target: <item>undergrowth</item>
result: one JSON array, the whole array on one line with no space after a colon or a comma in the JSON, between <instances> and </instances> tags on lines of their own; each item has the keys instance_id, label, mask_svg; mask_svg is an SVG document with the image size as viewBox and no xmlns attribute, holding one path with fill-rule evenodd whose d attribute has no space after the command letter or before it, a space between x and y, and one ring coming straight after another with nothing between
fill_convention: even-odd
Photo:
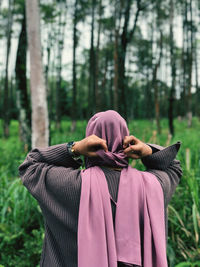
<instances>
[{"instance_id":1,"label":"undergrowth","mask_svg":"<svg viewBox=\"0 0 200 267\"><path fill-rule=\"evenodd\" d=\"M175 121L175 135L172 139L168 132L168 127L167 120L163 119L161 122L162 132L160 135L157 134L155 121L139 120L131 121L129 124L130 133L148 143L155 143L166 146L179 141L183 142L177 157L181 162L183 170L183 176L179 185L176 190L168 209L169 222L168 255L169 267L196 267L200 266L200 246L199 242L200 226L200 194L199 190L200 182L200 142L199 137L200 127L200 123L197 118L193 118L192 128L187 128L186 121ZM9 139L0 138L0 239L0 267L19 266L17 267L39 266L39 262L44 235L43 222L41 211L37 203L22 184L18 176L18 166L22 163L25 158L26 154L23 147L18 138L18 121L11 121L10 135ZM85 133L86 121L77 121L75 134L70 132L71 126L71 121L62 121L61 126L61 132L56 131L54 123L51 126L51 145L64 143L73 140L79 140L84 138ZM144 169L142 162L138 161L131 164L140 169ZM2 133L0 130L0 137Z\"/></svg>"}]
</instances>

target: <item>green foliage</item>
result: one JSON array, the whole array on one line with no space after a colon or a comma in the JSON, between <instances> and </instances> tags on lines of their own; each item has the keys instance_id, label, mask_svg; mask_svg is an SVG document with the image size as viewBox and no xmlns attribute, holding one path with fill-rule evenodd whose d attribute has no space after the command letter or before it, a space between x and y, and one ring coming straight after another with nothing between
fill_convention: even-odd
<instances>
[{"instance_id":1,"label":"green foliage","mask_svg":"<svg viewBox=\"0 0 200 267\"><path fill-rule=\"evenodd\" d=\"M188 262L184 262L180 263L174 267L196 267L200 266L200 261L194 263Z\"/></svg>"},{"instance_id":2,"label":"green foliage","mask_svg":"<svg viewBox=\"0 0 200 267\"><path fill-rule=\"evenodd\" d=\"M36 201L31 196L24 186L22 186L21 180L17 178L18 174L18 167L25 157L25 153L23 151L22 146L18 140L17 136L18 130L18 124L16 121L12 121L11 126L11 135L10 140L0 139L0 152L1 156L0 161L0 263L4 266L21 266L19 267L35 266L38 264L42 247L43 231L43 219L39 208Z\"/></svg>"},{"instance_id":3,"label":"green foliage","mask_svg":"<svg viewBox=\"0 0 200 267\"><path fill-rule=\"evenodd\" d=\"M192 128L188 129L186 120L175 120L176 134L172 140L170 138L168 134L168 121L165 119L161 120L162 132L159 137L156 132L156 122L153 120L134 120L129 122L129 128L131 133L145 142L156 143L165 146L179 140L183 143L177 158L181 160L183 170L183 176L174 196L173 197L168 209L169 223L168 255L169 267L196 267L200 266L200 246L199 242L200 228L200 193L199 189L200 181L200 170L199 166L200 152L200 146L198 134L200 130L200 123L198 119L194 118ZM11 137L7 140L0 138L0 244L0 267L19 266L17 267L39 266L39 263L44 235L43 220L40 208L37 203L22 184L18 176L18 167L23 161L26 155L23 151L23 147L18 139L18 121L11 121ZM55 127L55 123L51 123L51 144L57 144L66 142L72 140L79 140L85 137L85 133L86 121L77 121L77 128L75 133L70 133L71 123L67 118L61 122L61 130L59 133ZM134 161L130 164L142 170L145 169L140 161ZM0 129L2 128L0 120Z\"/></svg>"},{"instance_id":4,"label":"green foliage","mask_svg":"<svg viewBox=\"0 0 200 267\"><path fill-rule=\"evenodd\" d=\"M57 14L56 10L55 6L56 8L56 3L52 3L51 6L48 2L48 4L40 3L40 9L42 14L42 18L46 23L50 23L48 22L52 23L55 19L58 14Z\"/></svg>"}]
</instances>

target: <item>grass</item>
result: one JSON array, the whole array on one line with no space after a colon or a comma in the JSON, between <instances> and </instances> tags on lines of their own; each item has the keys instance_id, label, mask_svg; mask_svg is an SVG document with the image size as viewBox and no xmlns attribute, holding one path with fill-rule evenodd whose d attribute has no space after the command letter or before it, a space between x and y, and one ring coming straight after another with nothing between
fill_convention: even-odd
<instances>
[{"instance_id":1,"label":"grass","mask_svg":"<svg viewBox=\"0 0 200 267\"><path fill-rule=\"evenodd\" d=\"M200 183L200 142L199 137L200 127L200 123L198 119L194 117L192 127L187 129L187 124L185 120L175 120L175 135L172 139L168 132L168 123L166 119L161 120L162 133L159 136L156 132L156 126L155 121L139 120L131 121L129 124L130 133L144 141L144 142L155 143L165 146L173 143L177 141L181 141L182 145L177 157L181 162L183 170L183 176L179 185L176 190L168 209L169 223L168 258L170 267L187 267L191 266L196 267L200 266L200 193L199 189ZM26 155L23 151L23 147L18 138L18 121L11 121L10 134L9 139L0 138L0 239L0 265L5 267L14 266L22 267L33 266L38 266L42 247L42 241L44 236L43 221L41 212L36 202L22 185L18 175L18 167L23 161ZM77 129L75 133L70 133L71 121L62 121L61 126L61 132L56 131L54 123L51 126L51 144L58 144L73 140L79 140L83 138L85 134L86 121L77 121ZM140 169L143 169L142 163L138 160L135 166ZM2 129L0 120L0 136L2 136Z\"/></svg>"}]
</instances>

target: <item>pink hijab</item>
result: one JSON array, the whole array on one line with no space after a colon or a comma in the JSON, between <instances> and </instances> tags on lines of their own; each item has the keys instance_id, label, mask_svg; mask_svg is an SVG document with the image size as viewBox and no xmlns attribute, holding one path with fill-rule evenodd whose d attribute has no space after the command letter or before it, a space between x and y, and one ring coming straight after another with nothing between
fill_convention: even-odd
<instances>
[{"instance_id":1,"label":"pink hijab","mask_svg":"<svg viewBox=\"0 0 200 267\"><path fill-rule=\"evenodd\" d=\"M98 151L99 158L86 158L86 165L87 169L81 172L82 180L82 185L79 211L78 232L78 267L117 267L117 261L123 262L127 266L137 265L145 267L167 267L166 248L163 192L160 184L153 174L139 171L128 166L128 161L123 152L123 139L129 132L125 121L117 112L109 110L105 112L97 113L89 120L86 131L86 136L94 134L106 140L108 145L109 153L102 150ZM109 193L106 178L99 165L110 166L123 167L121 173L116 208L115 231L113 225L112 214L110 200L111 197Z\"/></svg>"}]
</instances>

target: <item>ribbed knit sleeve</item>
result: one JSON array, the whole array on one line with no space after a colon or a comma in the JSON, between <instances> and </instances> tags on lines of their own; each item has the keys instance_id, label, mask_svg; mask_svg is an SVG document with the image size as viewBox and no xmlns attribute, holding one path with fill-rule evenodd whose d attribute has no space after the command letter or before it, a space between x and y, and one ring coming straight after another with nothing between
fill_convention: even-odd
<instances>
[{"instance_id":1,"label":"ribbed knit sleeve","mask_svg":"<svg viewBox=\"0 0 200 267\"><path fill-rule=\"evenodd\" d=\"M182 175L182 169L180 163L180 161L175 159L178 152L182 143L178 142L177 143L172 145L165 148L158 145L153 144L149 144L152 148L154 153L151 155L143 158L142 161L143 163L146 167L148 172L150 172L154 174L157 178L161 184L164 194L165 206L167 206L176 188L180 181L180 179Z\"/></svg>"},{"instance_id":2,"label":"ribbed knit sleeve","mask_svg":"<svg viewBox=\"0 0 200 267\"><path fill-rule=\"evenodd\" d=\"M69 179L69 177L73 174L74 178L75 177L80 174L80 170L76 169L81 166L72 158L68 152L66 144L62 144L58 145L52 146L45 148L36 148L30 151L27 156L25 160L19 167L19 174L21 178L23 183L37 200L39 200L41 194L44 193L44 188L45 190L49 189L51 193L51 191L55 189L58 190L59 187L65 186ZM53 184L54 188L47 188L48 184L50 186L53 181L56 184Z\"/></svg>"},{"instance_id":3,"label":"ribbed knit sleeve","mask_svg":"<svg viewBox=\"0 0 200 267\"><path fill-rule=\"evenodd\" d=\"M29 191L38 202L40 206L45 219L45 238L42 256L40 266L57 267L65 266L73 267L77 267L77 246L76 242L77 236L78 215L81 189L81 180L80 169L76 169L79 165L76 161L72 159L67 150L66 144L60 144L62 145L51 146L47 148L37 148L32 150L27 156L25 160L19 167L19 173L23 183Z\"/></svg>"},{"instance_id":4,"label":"ribbed knit sleeve","mask_svg":"<svg viewBox=\"0 0 200 267\"><path fill-rule=\"evenodd\" d=\"M23 172L23 169L26 169L28 164L29 165L36 162L46 163L50 165L60 166L77 168L81 165L74 160L72 158L69 154L67 148L67 144L59 144L61 145L48 146L50 147L42 148L36 148L30 151L27 156L26 159L22 165L20 165L19 170L20 173Z\"/></svg>"},{"instance_id":5,"label":"ribbed knit sleeve","mask_svg":"<svg viewBox=\"0 0 200 267\"><path fill-rule=\"evenodd\" d=\"M149 169L166 170L164 169L168 168L176 157L176 156L181 144L182 143L178 142L177 143L172 145L165 148L161 146L153 144L147 144L152 147L154 153L151 155L147 156L142 159L143 164Z\"/></svg>"},{"instance_id":6,"label":"ribbed knit sleeve","mask_svg":"<svg viewBox=\"0 0 200 267\"><path fill-rule=\"evenodd\" d=\"M166 235L166 239L167 241L168 231L168 222L167 207L176 189L176 188L180 181L182 174L182 170L181 166L180 161L175 159L180 147L181 143L177 141L177 143L172 145L165 148L158 145L152 144L147 144L152 147L153 154L142 159L143 164L147 167L146 171L151 173L154 174L160 183L163 190L164 201L165 211Z\"/></svg>"}]
</instances>

